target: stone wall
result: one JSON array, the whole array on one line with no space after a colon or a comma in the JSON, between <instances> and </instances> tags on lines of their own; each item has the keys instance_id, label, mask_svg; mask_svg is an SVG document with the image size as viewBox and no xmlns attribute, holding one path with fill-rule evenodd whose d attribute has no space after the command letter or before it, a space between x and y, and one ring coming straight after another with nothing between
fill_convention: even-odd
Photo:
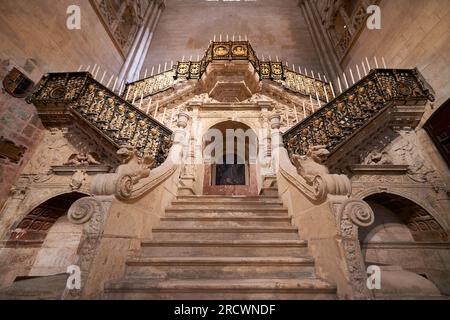
<instances>
[{"instance_id":1,"label":"stone wall","mask_svg":"<svg viewBox=\"0 0 450 320\"><path fill-rule=\"evenodd\" d=\"M417 67L428 83L432 86L436 93L436 100L433 104L428 105L421 123L421 127L434 111L450 97L450 58L448 53L450 49L450 43L448 39L448 30L450 30L450 2L443 0L400 0L392 1L382 0L380 4L382 19L381 24L382 30L369 30L365 27L341 66L348 71L348 66L355 70L355 64L361 65L361 61L367 56L372 62L374 68L373 57L377 56L381 68L381 57L384 57L388 68L412 68ZM431 159L449 187L450 185L450 176L449 169L431 140L424 130L419 129L417 133L422 147L425 152Z\"/></svg>"},{"instance_id":2,"label":"stone wall","mask_svg":"<svg viewBox=\"0 0 450 320\"><path fill-rule=\"evenodd\" d=\"M45 72L72 71L77 70L80 65L84 66L97 64L117 74L120 70L123 60L108 35L88 0L80 0L75 3L81 7L81 30L67 30L66 21L69 16L66 12L68 7L75 2L68 0L55 1L49 0L34 1L22 0L6 0L0 2L0 59L10 59L12 64L24 68L27 60L35 64L34 70L25 70L33 81L37 81Z\"/></svg>"},{"instance_id":3,"label":"stone wall","mask_svg":"<svg viewBox=\"0 0 450 320\"><path fill-rule=\"evenodd\" d=\"M88 0L76 1L81 10L81 30L70 30L66 28L67 12L67 7L75 3L69 0L54 1L50 0L33 1L23 0L6 0L0 2L0 76L2 80L9 70L16 67L36 82L47 72L68 71L77 71L80 65L84 66L97 64L102 67L101 74L105 68L110 72L118 74L122 65L123 60L104 28ZM26 104L24 100L13 98L5 93L0 91L0 135L28 149L18 164L0 158L0 209L7 196L9 189L23 166L30 158L42 135L43 128L38 117L34 106Z\"/></svg>"},{"instance_id":4,"label":"stone wall","mask_svg":"<svg viewBox=\"0 0 450 320\"><path fill-rule=\"evenodd\" d=\"M220 33L223 41L228 33L232 40L232 34L247 36L259 56L264 54L266 58L270 55L274 61L276 57L289 62L290 67L294 64L321 72L320 63L311 40L307 24L298 5L298 0L260 0L249 2L240 1L236 2L211 2L200 0L166 0L166 8L156 29L143 70L147 67L149 74L153 65L156 73L159 63L163 68L166 60L170 66L170 60L181 60L184 54L186 60L191 56L196 60L198 53L201 57L215 34L218 42Z\"/></svg>"},{"instance_id":5,"label":"stone wall","mask_svg":"<svg viewBox=\"0 0 450 320\"><path fill-rule=\"evenodd\" d=\"M16 179L23 165L28 162L41 138L43 130L43 127L38 117L34 106L26 104L24 100L12 98L4 93L0 93L0 135L9 140L14 142L18 146L23 146L27 148L26 152L19 162L15 163L7 159L0 158L0 210L7 197L11 186Z\"/></svg>"},{"instance_id":6,"label":"stone wall","mask_svg":"<svg viewBox=\"0 0 450 320\"><path fill-rule=\"evenodd\" d=\"M360 36L343 62L343 68L353 67L367 57L377 56L381 67L381 57L385 57L387 66L395 68L412 68L417 67L436 92L437 99L435 105L439 106L448 99L450 90L450 59L448 53L450 49L450 44L448 40L448 30L450 30L450 3L445 0L403 0L389 1L385 0L380 2L381 14L381 30L370 30L364 28Z\"/></svg>"}]
</instances>

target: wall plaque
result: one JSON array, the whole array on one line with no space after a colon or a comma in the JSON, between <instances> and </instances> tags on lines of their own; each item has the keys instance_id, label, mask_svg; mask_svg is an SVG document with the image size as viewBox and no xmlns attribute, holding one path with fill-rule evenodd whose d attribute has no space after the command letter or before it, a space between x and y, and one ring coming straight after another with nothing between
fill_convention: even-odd
<instances>
[{"instance_id":1,"label":"wall plaque","mask_svg":"<svg viewBox=\"0 0 450 320\"><path fill-rule=\"evenodd\" d=\"M6 92L14 97L19 98L23 98L30 92L34 85L34 82L32 81L20 71L16 68L13 68L6 76L3 80L3 86Z\"/></svg>"}]
</instances>

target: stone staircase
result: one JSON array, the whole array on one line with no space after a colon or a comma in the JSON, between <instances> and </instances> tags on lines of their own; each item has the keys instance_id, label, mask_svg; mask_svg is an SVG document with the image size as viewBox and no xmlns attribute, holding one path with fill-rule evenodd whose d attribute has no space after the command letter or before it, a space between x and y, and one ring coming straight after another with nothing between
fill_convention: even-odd
<instances>
[{"instance_id":1,"label":"stone staircase","mask_svg":"<svg viewBox=\"0 0 450 320\"><path fill-rule=\"evenodd\" d=\"M140 252L127 260L125 277L121 280L110 282L105 285L105 298L110 299L336 299L336 287L316 277L314 261L308 252L307 243L299 238L297 227L293 227L288 212L277 196L241 197L211 196L179 196L166 211L166 214L157 228L153 229L153 240L142 240Z\"/></svg>"}]
</instances>

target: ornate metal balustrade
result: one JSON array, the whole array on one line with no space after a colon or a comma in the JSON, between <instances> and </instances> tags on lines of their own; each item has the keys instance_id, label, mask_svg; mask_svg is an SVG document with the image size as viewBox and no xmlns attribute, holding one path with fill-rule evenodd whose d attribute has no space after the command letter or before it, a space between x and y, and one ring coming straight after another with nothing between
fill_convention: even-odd
<instances>
[{"instance_id":1,"label":"ornate metal balustrade","mask_svg":"<svg viewBox=\"0 0 450 320\"><path fill-rule=\"evenodd\" d=\"M225 42L212 42L209 46L204 55L200 61L180 61L171 69L162 73L134 82L127 84L123 96L129 101L140 98L142 93L144 98L153 95L168 89L178 80L200 79L205 72L209 64L214 61L244 60L250 62L262 80L271 80L280 83L286 88L294 92L306 95L311 95L315 98L318 96L322 101L326 102L332 99L333 93L331 86L329 83L289 70L283 62L275 61L261 61L248 41L229 41Z\"/></svg>"},{"instance_id":2,"label":"ornate metal balustrade","mask_svg":"<svg viewBox=\"0 0 450 320\"><path fill-rule=\"evenodd\" d=\"M175 68L166 71L126 85L126 87L121 97L130 102L131 102L135 99L140 99L141 95L145 98L156 94L164 91L168 89L174 85L175 81Z\"/></svg>"},{"instance_id":3,"label":"ornate metal balustrade","mask_svg":"<svg viewBox=\"0 0 450 320\"><path fill-rule=\"evenodd\" d=\"M171 130L167 128L95 80L90 73L82 72L75 72L71 73L51 73L44 76L40 81L33 92L26 100L35 105L44 124L49 126L65 124L72 121L74 117L80 120L108 142L116 149L123 145L132 145L137 149L139 156L152 156L155 160L154 166L158 166L167 158L168 152L172 143L171 138L172 134Z\"/></svg>"},{"instance_id":4,"label":"ornate metal balustrade","mask_svg":"<svg viewBox=\"0 0 450 320\"><path fill-rule=\"evenodd\" d=\"M411 70L397 70L388 69L384 70L372 70L369 75L362 79L348 90L337 97L316 112L293 127L283 135L283 142L290 155L298 154L305 155L312 146L325 145L328 151L332 154L363 128L385 111L393 106L425 105L427 100L434 101L433 91L423 79L417 69Z\"/></svg>"},{"instance_id":5,"label":"ornate metal balustrade","mask_svg":"<svg viewBox=\"0 0 450 320\"><path fill-rule=\"evenodd\" d=\"M287 89L291 91L316 98L318 97L321 101L327 102L333 99L334 95L332 85L326 82L301 74L295 72L290 70L285 70L285 79L282 84Z\"/></svg>"}]
</instances>

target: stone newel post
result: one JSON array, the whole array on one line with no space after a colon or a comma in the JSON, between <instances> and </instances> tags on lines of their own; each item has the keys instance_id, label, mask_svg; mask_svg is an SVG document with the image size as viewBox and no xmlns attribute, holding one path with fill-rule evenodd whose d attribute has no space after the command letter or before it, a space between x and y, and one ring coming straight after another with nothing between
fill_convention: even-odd
<instances>
[{"instance_id":1,"label":"stone newel post","mask_svg":"<svg viewBox=\"0 0 450 320\"><path fill-rule=\"evenodd\" d=\"M372 294L365 285L367 277L363 257L361 253L358 237L358 227L365 227L374 222L374 216L372 210L368 204L361 200L351 199L351 183L346 175L331 174L325 165L326 157L329 153L324 146L312 146L306 155L289 155L283 143L283 138L280 131L280 116L276 114L270 117L270 121L272 132L272 165L277 175L279 193L283 201L288 208L294 224L298 227L300 237L308 242L309 249L314 258L318 276L336 284L339 297L349 299L370 299Z\"/></svg>"}]
</instances>

